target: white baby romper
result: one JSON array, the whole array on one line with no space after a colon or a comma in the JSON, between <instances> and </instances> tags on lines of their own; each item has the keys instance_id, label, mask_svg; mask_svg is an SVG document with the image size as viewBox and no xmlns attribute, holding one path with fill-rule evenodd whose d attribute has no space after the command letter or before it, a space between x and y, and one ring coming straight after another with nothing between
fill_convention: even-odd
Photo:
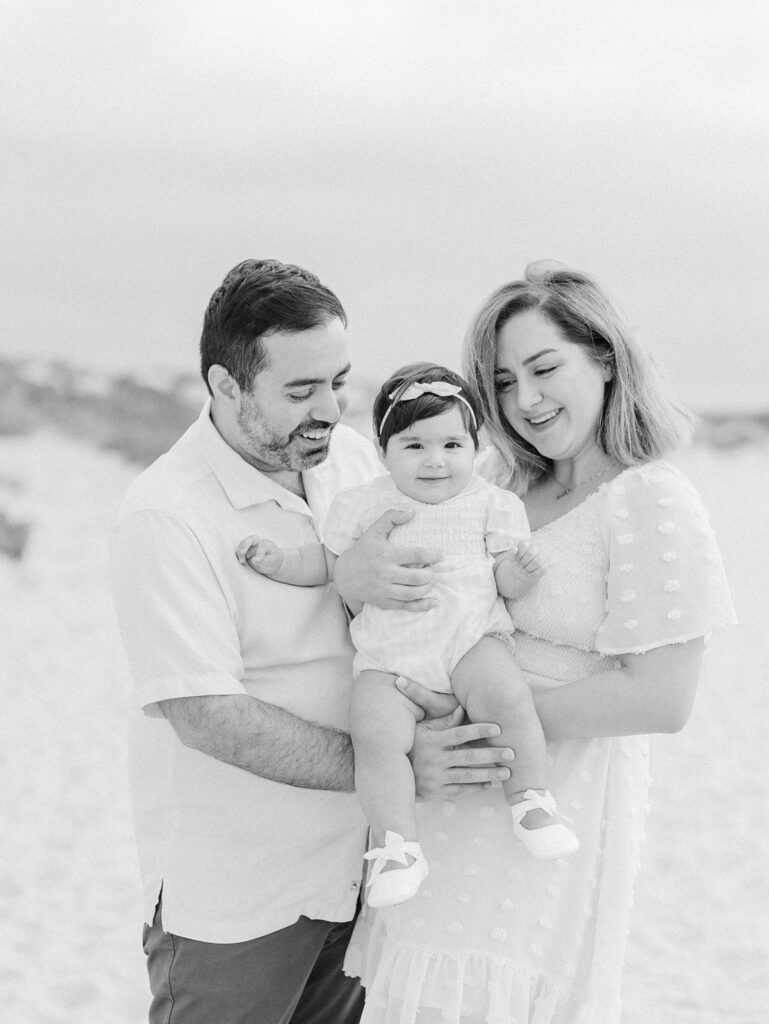
<instances>
[{"instance_id":1,"label":"white baby romper","mask_svg":"<svg viewBox=\"0 0 769 1024\"><path fill-rule=\"evenodd\" d=\"M438 549L443 555L432 596L438 601L435 609L419 613L366 606L351 624L351 636L356 649L354 667L356 674L365 669L376 669L406 676L437 692L450 692L450 673L460 658L486 633L511 633L512 624L503 600L499 597L493 573L493 556L511 548L531 535L521 499L475 476L459 495L437 504L423 503L402 494L387 475L338 495L322 528L323 541L330 550L341 555L387 509L414 509L414 519L393 529L389 539L393 544Z\"/></svg>"}]
</instances>

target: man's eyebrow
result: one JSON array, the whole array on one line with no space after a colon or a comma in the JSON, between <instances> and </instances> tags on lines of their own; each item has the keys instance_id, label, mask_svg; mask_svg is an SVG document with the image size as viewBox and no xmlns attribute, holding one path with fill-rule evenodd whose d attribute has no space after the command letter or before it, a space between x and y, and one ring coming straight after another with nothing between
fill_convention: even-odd
<instances>
[{"instance_id":1,"label":"man's eyebrow","mask_svg":"<svg viewBox=\"0 0 769 1024\"><path fill-rule=\"evenodd\" d=\"M540 351L523 360L523 365L528 365L533 362L541 356L557 352L557 349L549 348ZM500 375L509 371L504 368L495 368L495 375Z\"/></svg>"},{"instance_id":2,"label":"man's eyebrow","mask_svg":"<svg viewBox=\"0 0 769 1024\"><path fill-rule=\"evenodd\" d=\"M324 376L319 378L305 378L295 379L287 382L282 386L285 388L292 388L306 386L314 384L321 384L326 380ZM333 379L336 380L347 375L351 369L351 364L349 364L337 373Z\"/></svg>"}]
</instances>

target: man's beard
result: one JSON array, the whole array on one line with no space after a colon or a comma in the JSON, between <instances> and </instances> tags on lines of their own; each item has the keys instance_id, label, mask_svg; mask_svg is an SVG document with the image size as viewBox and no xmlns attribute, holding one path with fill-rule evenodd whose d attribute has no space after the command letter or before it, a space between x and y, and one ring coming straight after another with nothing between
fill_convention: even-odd
<instances>
[{"instance_id":1,"label":"man's beard","mask_svg":"<svg viewBox=\"0 0 769 1024\"><path fill-rule=\"evenodd\" d=\"M245 401L238 412L238 423L242 438L250 453L260 461L274 468L299 472L310 468L324 461L328 454L330 434L317 442L317 448L307 448L301 440L300 447L294 445L294 439L302 432L325 429L333 425L312 420L302 422L287 436L278 434L269 427L258 407L250 401Z\"/></svg>"}]
</instances>

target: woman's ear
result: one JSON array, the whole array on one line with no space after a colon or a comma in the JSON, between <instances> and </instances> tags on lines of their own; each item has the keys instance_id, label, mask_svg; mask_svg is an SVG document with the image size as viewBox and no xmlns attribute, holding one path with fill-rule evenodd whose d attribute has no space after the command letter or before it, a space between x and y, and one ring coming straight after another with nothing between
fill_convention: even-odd
<instances>
[{"instance_id":1,"label":"woman's ear","mask_svg":"<svg viewBox=\"0 0 769 1024\"><path fill-rule=\"evenodd\" d=\"M613 377L613 367L609 364L602 364L603 378L607 384Z\"/></svg>"}]
</instances>

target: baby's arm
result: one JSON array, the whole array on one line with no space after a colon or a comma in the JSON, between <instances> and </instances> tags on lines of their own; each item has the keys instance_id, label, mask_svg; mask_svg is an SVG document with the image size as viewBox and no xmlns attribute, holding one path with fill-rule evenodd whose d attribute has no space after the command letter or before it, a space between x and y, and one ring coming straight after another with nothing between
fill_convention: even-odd
<instances>
[{"instance_id":1,"label":"baby's arm","mask_svg":"<svg viewBox=\"0 0 769 1024\"><path fill-rule=\"evenodd\" d=\"M487 551L494 557L494 572L499 595L509 599L517 599L524 596L544 573L546 568L545 561L531 541L531 532L523 503L520 499L509 491L493 488L490 493L488 502L485 539Z\"/></svg>"},{"instance_id":2,"label":"baby's arm","mask_svg":"<svg viewBox=\"0 0 769 1024\"><path fill-rule=\"evenodd\" d=\"M516 546L496 557L494 568L495 578L499 595L509 599L516 599L525 595L533 585L546 572L546 564L538 549L527 540L520 540Z\"/></svg>"},{"instance_id":3,"label":"baby's arm","mask_svg":"<svg viewBox=\"0 0 769 1024\"><path fill-rule=\"evenodd\" d=\"M336 557L319 542L293 548L281 548L272 541L255 535L250 535L240 542L236 550L236 555L240 563L279 582L297 586L317 586L331 581Z\"/></svg>"}]
</instances>

